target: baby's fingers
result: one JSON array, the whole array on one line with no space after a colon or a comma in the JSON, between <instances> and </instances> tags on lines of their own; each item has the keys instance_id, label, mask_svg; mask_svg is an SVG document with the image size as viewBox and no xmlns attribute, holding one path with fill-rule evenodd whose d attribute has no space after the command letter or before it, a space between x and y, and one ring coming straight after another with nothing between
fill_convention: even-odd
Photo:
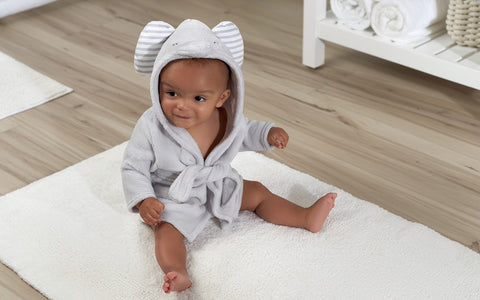
<instances>
[{"instance_id":1,"label":"baby's fingers","mask_svg":"<svg viewBox=\"0 0 480 300\"><path fill-rule=\"evenodd\" d=\"M160 221L159 217L153 216L155 215L150 215L146 221L149 225L153 226L157 225Z\"/></svg>"},{"instance_id":2,"label":"baby's fingers","mask_svg":"<svg viewBox=\"0 0 480 300\"><path fill-rule=\"evenodd\" d=\"M286 146L286 140L283 136L279 135L278 135L273 138L274 140L274 146L280 149L284 149Z\"/></svg>"},{"instance_id":3,"label":"baby's fingers","mask_svg":"<svg viewBox=\"0 0 480 300\"><path fill-rule=\"evenodd\" d=\"M286 147L287 143L288 145L289 137L289 136L283 129L281 135L282 136L282 140L285 147Z\"/></svg>"},{"instance_id":4,"label":"baby's fingers","mask_svg":"<svg viewBox=\"0 0 480 300\"><path fill-rule=\"evenodd\" d=\"M150 216L153 223L156 224L160 222L160 218L162 211L163 213L163 207L162 209L158 208L160 209L156 209L152 211Z\"/></svg>"},{"instance_id":5,"label":"baby's fingers","mask_svg":"<svg viewBox=\"0 0 480 300\"><path fill-rule=\"evenodd\" d=\"M154 220L151 216L147 215L142 215L141 213L141 216L144 222L151 226L154 226L155 224Z\"/></svg>"},{"instance_id":6,"label":"baby's fingers","mask_svg":"<svg viewBox=\"0 0 480 300\"><path fill-rule=\"evenodd\" d=\"M155 212L154 210L150 210L148 211L141 211L140 215L145 222L146 223L152 226L156 225L159 221L160 214Z\"/></svg>"},{"instance_id":7,"label":"baby's fingers","mask_svg":"<svg viewBox=\"0 0 480 300\"><path fill-rule=\"evenodd\" d=\"M158 205L157 205L155 210L159 215L160 216L164 209L165 205L163 203L159 202L158 201Z\"/></svg>"}]
</instances>

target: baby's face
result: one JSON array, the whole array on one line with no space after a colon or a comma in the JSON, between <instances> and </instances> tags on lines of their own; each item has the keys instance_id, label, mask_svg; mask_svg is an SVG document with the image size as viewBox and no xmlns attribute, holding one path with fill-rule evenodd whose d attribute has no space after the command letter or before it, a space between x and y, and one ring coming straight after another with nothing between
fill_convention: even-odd
<instances>
[{"instance_id":1,"label":"baby's face","mask_svg":"<svg viewBox=\"0 0 480 300\"><path fill-rule=\"evenodd\" d=\"M211 121L217 108L221 107L230 95L230 91L227 87L229 76L229 72L227 66L222 61L210 59L195 60L185 59L174 61L168 64L162 71L159 82L159 87L160 103L163 111L168 120L175 125L188 130L193 129L206 124Z\"/></svg>"}]
</instances>

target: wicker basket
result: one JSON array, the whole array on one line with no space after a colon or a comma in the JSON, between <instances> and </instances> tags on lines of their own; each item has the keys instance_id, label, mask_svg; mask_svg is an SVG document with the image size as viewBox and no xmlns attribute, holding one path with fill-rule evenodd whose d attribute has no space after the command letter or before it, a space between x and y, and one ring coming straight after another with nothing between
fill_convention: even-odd
<instances>
[{"instance_id":1,"label":"wicker basket","mask_svg":"<svg viewBox=\"0 0 480 300\"><path fill-rule=\"evenodd\" d=\"M447 32L456 43L463 46L476 47L480 47L480 0L450 0L446 22Z\"/></svg>"}]
</instances>

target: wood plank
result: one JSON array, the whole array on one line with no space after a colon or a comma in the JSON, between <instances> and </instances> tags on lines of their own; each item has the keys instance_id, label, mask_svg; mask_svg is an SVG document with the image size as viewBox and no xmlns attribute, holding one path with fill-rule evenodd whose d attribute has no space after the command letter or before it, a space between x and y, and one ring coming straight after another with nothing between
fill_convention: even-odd
<instances>
[{"instance_id":1,"label":"wood plank","mask_svg":"<svg viewBox=\"0 0 480 300\"><path fill-rule=\"evenodd\" d=\"M46 300L47 298L31 287L18 277L17 274L7 267L0 263L0 299L17 300Z\"/></svg>"},{"instance_id":2,"label":"wood plank","mask_svg":"<svg viewBox=\"0 0 480 300\"><path fill-rule=\"evenodd\" d=\"M477 51L475 48L460 46L461 45L456 45L438 54L437 57L450 61L457 62L461 61L462 59L471 55Z\"/></svg>"},{"instance_id":3,"label":"wood plank","mask_svg":"<svg viewBox=\"0 0 480 300\"><path fill-rule=\"evenodd\" d=\"M480 51L477 50L477 52L461 61L460 64L479 70L480 70Z\"/></svg>"},{"instance_id":4,"label":"wood plank","mask_svg":"<svg viewBox=\"0 0 480 300\"><path fill-rule=\"evenodd\" d=\"M431 55L435 55L455 45L455 43L446 32L440 36L416 48L417 51Z\"/></svg>"},{"instance_id":5,"label":"wood plank","mask_svg":"<svg viewBox=\"0 0 480 300\"><path fill-rule=\"evenodd\" d=\"M445 30L442 30L438 32L435 32L427 36L425 36L419 39L406 44L407 47L413 48L417 48L436 39L441 36L445 34Z\"/></svg>"}]
</instances>

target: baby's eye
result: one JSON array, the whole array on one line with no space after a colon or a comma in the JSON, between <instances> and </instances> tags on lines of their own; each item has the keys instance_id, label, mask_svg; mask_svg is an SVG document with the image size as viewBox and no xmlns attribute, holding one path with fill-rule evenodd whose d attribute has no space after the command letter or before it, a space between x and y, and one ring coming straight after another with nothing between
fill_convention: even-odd
<instances>
[{"instance_id":1,"label":"baby's eye","mask_svg":"<svg viewBox=\"0 0 480 300\"><path fill-rule=\"evenodd\" d=\"M197 101L202 102L206 100L204 97L200 96L195 96L194 100L195 99Z\"/></svg>"},{"instance_id":2,"label":"baby's eye","mask_svg":"<svg viewBox=\"0 0 480 300\"><path fill-rule=\"evenodd\" d=\"M177 93L172 91L168 92L165 93L171 97L176 97L177 95Z\"/></svg>"}]
</instances>

